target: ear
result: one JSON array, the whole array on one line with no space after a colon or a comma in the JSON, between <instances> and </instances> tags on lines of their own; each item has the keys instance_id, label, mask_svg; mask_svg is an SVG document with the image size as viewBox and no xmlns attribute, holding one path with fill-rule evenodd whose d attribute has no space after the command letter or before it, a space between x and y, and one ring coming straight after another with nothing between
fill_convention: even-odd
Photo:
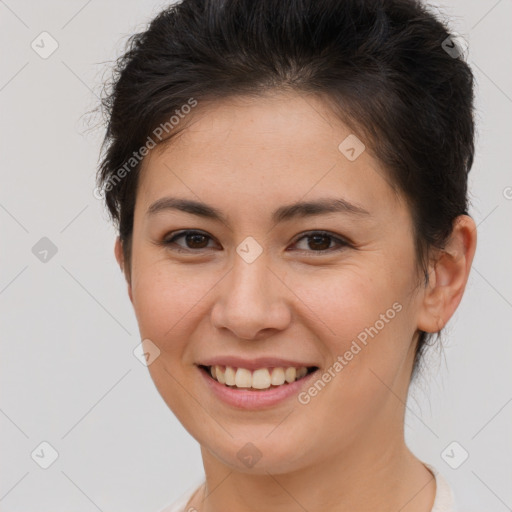
<instances>
[{"instance_id":1,"label":"ear","mask_svg":"<svg viewBox=\"0 0 512 512\"><path fill-rule=\"evenodd\" d=\"M129 278L129 275L125 268L125 263L122 245L122 243L119 236L116 239L115 246L114 250L116 259L119 265L121 270L124 274L127 282L128 288L128 292L130 300L133 303L132 291L131 286L131 282Z\"/></svg>"},{"instance_id":2,"label":"ear","mask_svg":"<svg viewBox=\"0 0 512 512\"><path fill-rule=\"evenodd\" d=\"M472 218L467 215L460 215L455 221L451 236L444 249L440 250L435 260L429 269L429 283L426 288L418 318L418 329L428 332L437 332L445 326L457 308L462 298L467 282L476 248L477 237L476 226Z\"/></svg>"}]
</instances>

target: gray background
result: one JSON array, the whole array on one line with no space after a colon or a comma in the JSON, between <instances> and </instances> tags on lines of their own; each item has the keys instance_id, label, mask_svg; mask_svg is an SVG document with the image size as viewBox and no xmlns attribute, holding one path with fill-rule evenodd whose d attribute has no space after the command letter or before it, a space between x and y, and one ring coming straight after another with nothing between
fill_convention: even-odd
<instances>
[{"instance_id":1,"label":"gray background","mask_svg":"<svg viewBox=\"0 0 512 512\"><path fill-rule=\"evenodd\" d=\"M1 456L0 505L1 512L116 511L156 511L201 480L203 472L199 448L167 408L153 384L146 369L132 354L140 339L124 281L113 255L114 233L101 203L92 194L102 132L97 119L83 114L95 107L107 64L119 55L129 34L140 30L167 2L145 0L6 1L0 1L0 46L1 171L0 206L1 234L0 295L2 343L0 397ZM469 60L477 80L477 154L470 176L472 215L478 225L478 248L464 298L446 330L444 350L432 350L429 370L411 391L406 420L406 439L419 458L438 467L453 487L462 511L510 511L512 507L512 384L511 380L512 274L508 268L512 259L512 187L511 161L512 75L510 66L512 1L454 1L442 3L442 12L451 17L451 30L459 33L469 42ZM60 47L44 60L30 46L43 30L49 32ZM58 451L58 459L47 469L42 469L31 456L35 449L41 460L49 454L38 446L45 440ZM58 248L56 254L43 263L31 250L45 236ZM445 449L454 441L458 443L450 456L460 458L461 446L470 456L457 470L448 466Z\"/></svg>"}]
</instances>

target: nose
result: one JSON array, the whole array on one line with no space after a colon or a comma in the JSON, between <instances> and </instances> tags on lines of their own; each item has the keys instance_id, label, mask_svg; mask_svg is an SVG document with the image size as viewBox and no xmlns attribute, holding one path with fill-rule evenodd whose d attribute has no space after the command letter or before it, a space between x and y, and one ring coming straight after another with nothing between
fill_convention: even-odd
<instances>
[{"instance_id":1,"label":"nose","mask_svg":"<svg viewBox=\"0 0 512 512\"><path fill-rule=\"evenodd\" d=\"M275 331L287 329L291 319L291 314L287 298L290 292L280 279L276 276L277 272L270 269L268 265L268 260L262 255L250 264L236 256L233 267L216 289L215 303L212 310L212 321L214 326L219 329L229 329L238 339L257 340L270 335Z\"/></svg>"}]
</instances>

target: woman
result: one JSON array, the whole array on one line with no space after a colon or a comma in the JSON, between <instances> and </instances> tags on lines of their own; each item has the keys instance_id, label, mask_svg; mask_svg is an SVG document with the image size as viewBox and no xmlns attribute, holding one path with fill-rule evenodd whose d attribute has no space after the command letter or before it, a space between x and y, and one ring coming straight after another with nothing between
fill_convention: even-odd
<instances>
[{"instance_id":1,"label":"woman","mask_svg":"<svg viewBox=\"0 0 512 512\"><path fill-rule=\"evenodd\" d=\"M438 512L454 510L450 489L438 470L415 457L405 444L403 424L408 389L419 370L428 341L445 326L462 299L476 247L476 225L468 214L467 178L474 156L473 74L462 58L462 49L443 24L421 2L403 0L185 0L162 11L144 32L132 36L127 52L118 60L111 91L104 101L108 122L98 183L119 232L114 253L126 277L150 374L164 401L201 447L206 480L165 510L364 511Z\"/></svg>"}]
</instances>

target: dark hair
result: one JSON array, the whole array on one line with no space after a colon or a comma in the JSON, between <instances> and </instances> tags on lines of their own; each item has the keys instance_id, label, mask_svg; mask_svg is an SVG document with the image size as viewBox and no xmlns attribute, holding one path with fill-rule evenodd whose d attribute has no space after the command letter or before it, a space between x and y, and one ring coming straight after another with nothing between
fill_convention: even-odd
<instances>
[{"instance_id":1,"label":"dark hair","mask_svg":"<svg viewBox=\"0 0 512 512\"><path fill-rule=\"evenodd\" d=\"M414 222L417 263L428 285L427 264L431 248L442 249L452 231L455 217L467 214L467 174L472 166L474 153L473 74L459 51L449 52L450 47L461 50L442 21L421 2L413 0L183 0L164 9L151 21L147 30L132 35L128 40L125 53L116 60L111 81L105 87L101 105L108 121L97 182L111 216L118 228L128 269L130 265L131 241L137 180L142 159L133 155L151 140L154 146L164 143L186 126L184 122L174 131L171 116L178 118L185 105L240 95L260 96L267 92L285 90L320 94L339 117L366 145L367 151L381 162L388 173L388 182L406 198ZM420 330L412 375L413 380L431 335ZM162 138L158 127L164 125L169 136Z\"/></svg>"}]
</instances>

